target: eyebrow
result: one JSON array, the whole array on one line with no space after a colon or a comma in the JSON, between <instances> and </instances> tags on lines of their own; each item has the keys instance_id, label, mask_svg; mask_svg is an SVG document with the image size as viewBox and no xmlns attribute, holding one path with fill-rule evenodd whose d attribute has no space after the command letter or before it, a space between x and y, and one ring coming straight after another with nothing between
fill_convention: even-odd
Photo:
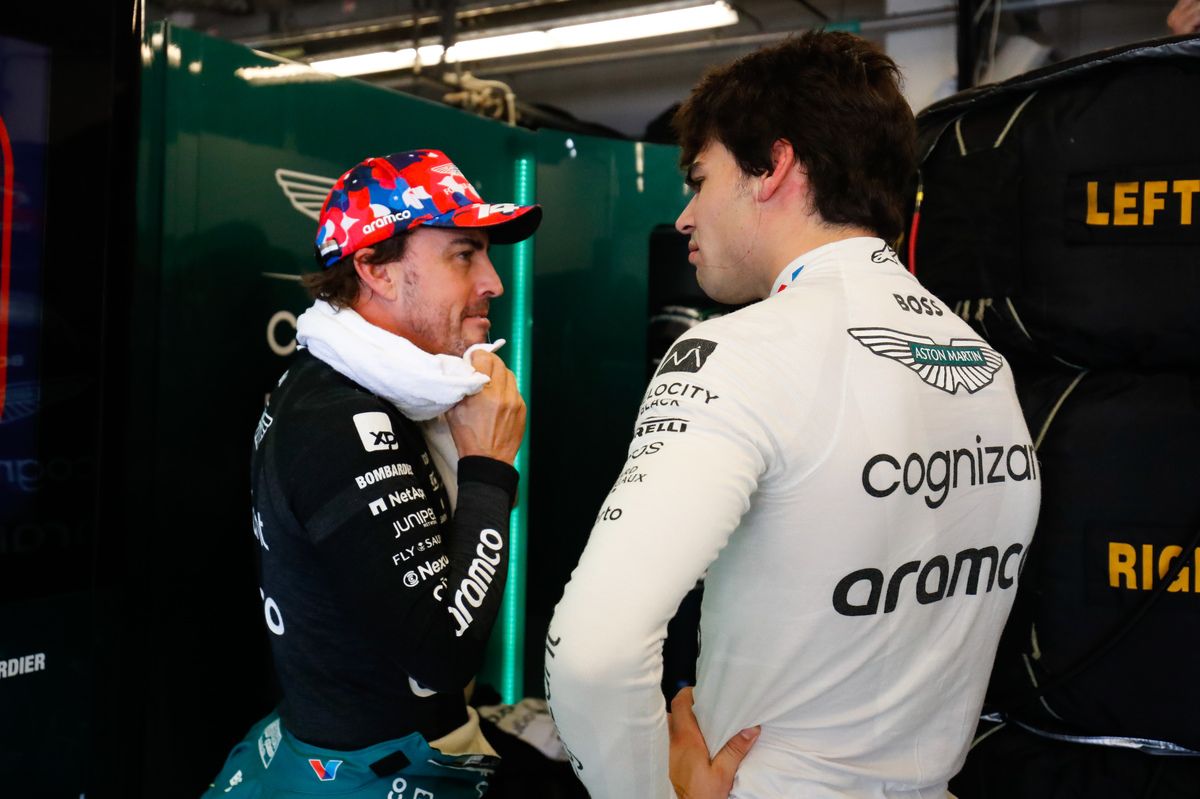
<instances>
[{"instance_id":1,"label":"eyebrow","mask_svg":"<svg viewBox=\"0 0 1200 799\"><path fill-rule=\"evenodd\" d=\"M453 239L449 243L448 248L466 245L479 250L487 251L488 245L486 237L480 236L461 236Z\"/></svg>"}]
</instances>

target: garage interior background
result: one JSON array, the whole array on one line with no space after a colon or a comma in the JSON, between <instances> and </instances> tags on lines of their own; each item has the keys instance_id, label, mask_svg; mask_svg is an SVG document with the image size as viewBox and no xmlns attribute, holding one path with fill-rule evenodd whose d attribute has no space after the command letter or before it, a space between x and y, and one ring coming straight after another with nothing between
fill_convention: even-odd
<instances>
[{"instance_id":1,"label":"garage interior background","mask_svg":"<svg viewBox=\"0 0 1200 799\"><path fill-rule=\"evenodd\" d=\"M631 138L644 139L647 126L670 105L680 101L708 66L721 63L797 31L819 26L842 27L877 41L898 61L906 77L906 94L915 112L967 85L991 81L993 75L978 74L969 84L957 84L959 13L977 19L976 64L986 66L992 49L992 25L997 23L996 48L1003 78L1050 61L1168 34L1165 19L1173 3L1167 0L974 0L959 4L942 0L743 0L731 4L738 18L735 24L701 31L489 60L466 65L477 78L504 81L529 109L529 121L561 128L563 120L536 114L534 106L548 106ZM461 39L506 32L549 28L560 21L586 17L607 18L699 3L634 0L509 0L505 2L450 2L431 0L160 0L147 3L147 21L164 20L286 58L309 62L408 46L415 35L424 43L439 41L445 26L443 14L455 15L455 35ZM410 69L361 74L362 80L438 98L447 92L436 82L438 68L425 69L426 79L414 78Z\"/></svg>"},{"instance_id":2,"label":"garage interior background","mask_svg":"<svg viewBox=\"0 0 1200 799\"><path fill-rule=\"evenodd\" d=\"M130 2L96 3L84 12L55 19L55 7L22 10L0 24L0 35L45 42L56 53L46 74L2 68L0 80L6 98L45 90L48 106L46 198L68 214L49 217L44 240L44 290L55 311L42 330L44 353L69 352L78 368L58 382L42 380L41 451L68 453L32 466L12 454L23 445L8 426L0 437L0 476L15 493L59 514L57 526L30 527L16 517L3 519L0 538L0 657L26 656L31 649L7 646L29 627L54 618L63 649L78 655L67 674L54 674L53 705L23 702L37 697L20 679L0 684L0 717L31 720L9 725L0 738L0 774L37 780L49 763L60 763L52 779L28 796L189 796L241 731L229 718L180 718L177 710L211 691L230 704L263 694L264 652L245 633L258 616L238 616L223 635L213 635L213 621L191 616L206 604L203 596L171 596L172 578L223 556L185 522L201 512L167 496L148 503L142 487L122 477L121 463L146 466L135 445L154 427L176 448L204 444L203 421L192 418L119 419L139 353L122 352L138 302L127 267L146 243L133 240L132 208L144 209L133 180L148 173L135 151L138 79L145 65L140 34L166 21L192 43L188 29L303 63L383 51L436 42L447 29L463 42L498 31L543 30L562 21L633 13L648 3L560 0L495 3L197 1L148 5L131 32ZM738 22L712 30L469 63L363 73L366 83L467 106L478 114L542 129L532 155L562 170L563 180L541 182L536 195L549 205L570 202L575 185L600 185L617 174L603 164L620 159L645 158L649 205L677 189L670 151L595 136L662 139L662 113L684 96L704 69L799 30L821 25L841 27L878 40L901 64L915 111L957 89L1098 49L1163 36L1170 2L976 1L959 5L918 2L764 2L732 3ZM214 505L243 483L244 463L218 474L184 470L176 475ZM78 173L59 153L87 153L94 205L88 215L73 214L75 203L53 203L77 191ZM537 694L539 637L536 613L557 597L532 597L523 687ZM587 528L574 520L564 528L552 582L564 580ZM620 461L619 454L579 480L602 493ZM599 243L613 236L621 220L610 218L579 228L579 235ZM615 317L599 322L641 338L641 321L612 304ZM85 253L103 267L93 271L52 268L80 255L79 242L91 242ZM561 161L574 132L595 146L574 163ZM20 616L21 599L50 597L46 616ZM198 314L214 296L190 294L185 282L177 295L194 301L180 306ZM19 406L37 407L38 398L19 395L13 382L5 422ZM184 247L221 257L220 242L183 240ZM629 364L618 365L625 393L641 394ZM464 82L466 70L479 79L502 82L515 96L510 109L502 87ZM203 390L207 376L180 370L188 390ZM313 123L346 124L321 107L310 109ZM197 343L180 334L174 356L196 355ZM568 300L588 287L565 279L558 290ZM156 571L152 580L122 584L117 575ZM656 203L668 223L682 195ZM615 282L605 288L615 300L630 284ZM587 257L620 259L621 253L594 249ZM539 307L539 322L555 324L548 304ZM632 265L645 269L645 237ZM537 242L544 258L555 245L545 236ZM122 604L148 609L131 619ZM125 445L104 430L129 432ZM244 684L225 682L230 675L247 674ZM169 659L179 666L171 672L156 670ZM448 119L451 112L437 108L430 118ZM561 323L570 324L570 307L563 305ZM623 394L613 406L632 407Z\"/></svg>"}]
</instances>

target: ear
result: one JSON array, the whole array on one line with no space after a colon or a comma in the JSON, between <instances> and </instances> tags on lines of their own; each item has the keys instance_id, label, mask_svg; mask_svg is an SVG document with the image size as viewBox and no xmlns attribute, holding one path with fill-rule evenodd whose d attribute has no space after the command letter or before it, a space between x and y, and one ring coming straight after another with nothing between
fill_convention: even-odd
<instances>
[{"instance_id":1,"label":"ear","mask_svg":"<svg viewBox=\"0 0 1200 799\"><path fill-rule=\"evenodd\" d=\"M797 166L797 161L791 144L783 139L777 139L772 145L771 151L772 163L772 172L761 176L758 191L758 200L764 202L768 200L786 183L795 177L794 172Z\"/></svg>"},{"instance_id":2,"label":"ear","mask_svg":"<svg viewBox=\"0 0 1200 799\"><path fill-rule=\"evenodd\" d=\"M355 271L363 284L372 295L377 295L389 300L394 300L396 295L396 287L386 263L372 263L367 260L374 251L368 247L356 251L353 256Z\"/></svg>"}]
</instances>

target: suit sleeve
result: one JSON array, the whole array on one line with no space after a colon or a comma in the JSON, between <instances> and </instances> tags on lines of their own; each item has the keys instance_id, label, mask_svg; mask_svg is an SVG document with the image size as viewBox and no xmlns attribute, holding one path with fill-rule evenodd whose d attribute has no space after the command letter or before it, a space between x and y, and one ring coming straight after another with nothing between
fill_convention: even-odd
<instances>
[{"instance_id":1,"label":"suit sleeve","mask_svg":"<svg viewBox=\"0 0 1200 799\"><path fill-rule=\"evenodd\" d=\"M653 379L643 399L626 463L599 511L587 545L555 611L548 633L545 677L547 698L572 763L593 799L666 799L675 795L669 781L666 712L661 690L662 648L667 626L685 595L705 573L735 531L771 459L772 446L763 424L750 407L742 387L746 381L733 370L736 352L724 352L717 343L697 339L715 347L703 365L693 370L667 368Z\"/></svg>"},{"instance_id":2,"label":"suit sleeve","mask_svg":"<svg viewBox=\"0 0 1200 799\"><path fill-rule=\"evenodd\" d=\"M423 685L439 692L460 691L478 670L503 597L509 558L509 515L519 476L510 465L484 457L466 457L458 463L458 505L453 515L438 500L422 458L423 450L394 436L373 448L354 426L340 423L363 415L350 413L327 425L308 458L297 464L289 484L292 510L318 550L336 595L344 602L354 620L377 639L394 642L389 654L401 669ZM394 441L396 449L384 448Z\"/></svg>"}]
</instances>

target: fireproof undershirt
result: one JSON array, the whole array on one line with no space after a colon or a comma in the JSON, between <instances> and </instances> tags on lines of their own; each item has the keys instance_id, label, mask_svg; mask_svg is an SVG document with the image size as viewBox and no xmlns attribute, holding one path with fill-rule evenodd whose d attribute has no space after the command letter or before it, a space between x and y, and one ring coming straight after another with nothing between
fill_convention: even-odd
<instances>
[{"instance_id":1,"label":"fireproof undershirt","mask_svg":"<svg viewBox=\"0 0 1200 799\"><path fill-rule=\"evenodd\" d=\"M387 402L360 387L306 351L301 351L271 396L255 435L252 474L253 528L259 543L261 596L283 700L280 710L284 725L301 741L347 751L420 731L429 742L468 722L462 690L478 669L502 599L508 564L508 519L518 475L510 465L484 457L465 457L457 463L458 498L453 510L419 427Z\"/></svg>"},{"instance_id":2,"label":"fireproof undershirt","mask_svg":"<svg viewBox=\"0 0 1200 799\"><path fill-rule=\"evenodd\" d=\"M706 573L695 711L711 755L741 729L762 724L762 733L737 773L731 796L744 799L940 798L965 757L1039 503L1037 463L1006 362L902 268L893 252L879 239L858 238L827 245L797 258L780 274L769 299L692 328L674 344L643 397L625 465L598 514L589 542L555 612L547 640L546 693L573 765L594 799L671 798L665 709L659 686L666 626L685 594Z\"/></svg>"}]
</instances>

